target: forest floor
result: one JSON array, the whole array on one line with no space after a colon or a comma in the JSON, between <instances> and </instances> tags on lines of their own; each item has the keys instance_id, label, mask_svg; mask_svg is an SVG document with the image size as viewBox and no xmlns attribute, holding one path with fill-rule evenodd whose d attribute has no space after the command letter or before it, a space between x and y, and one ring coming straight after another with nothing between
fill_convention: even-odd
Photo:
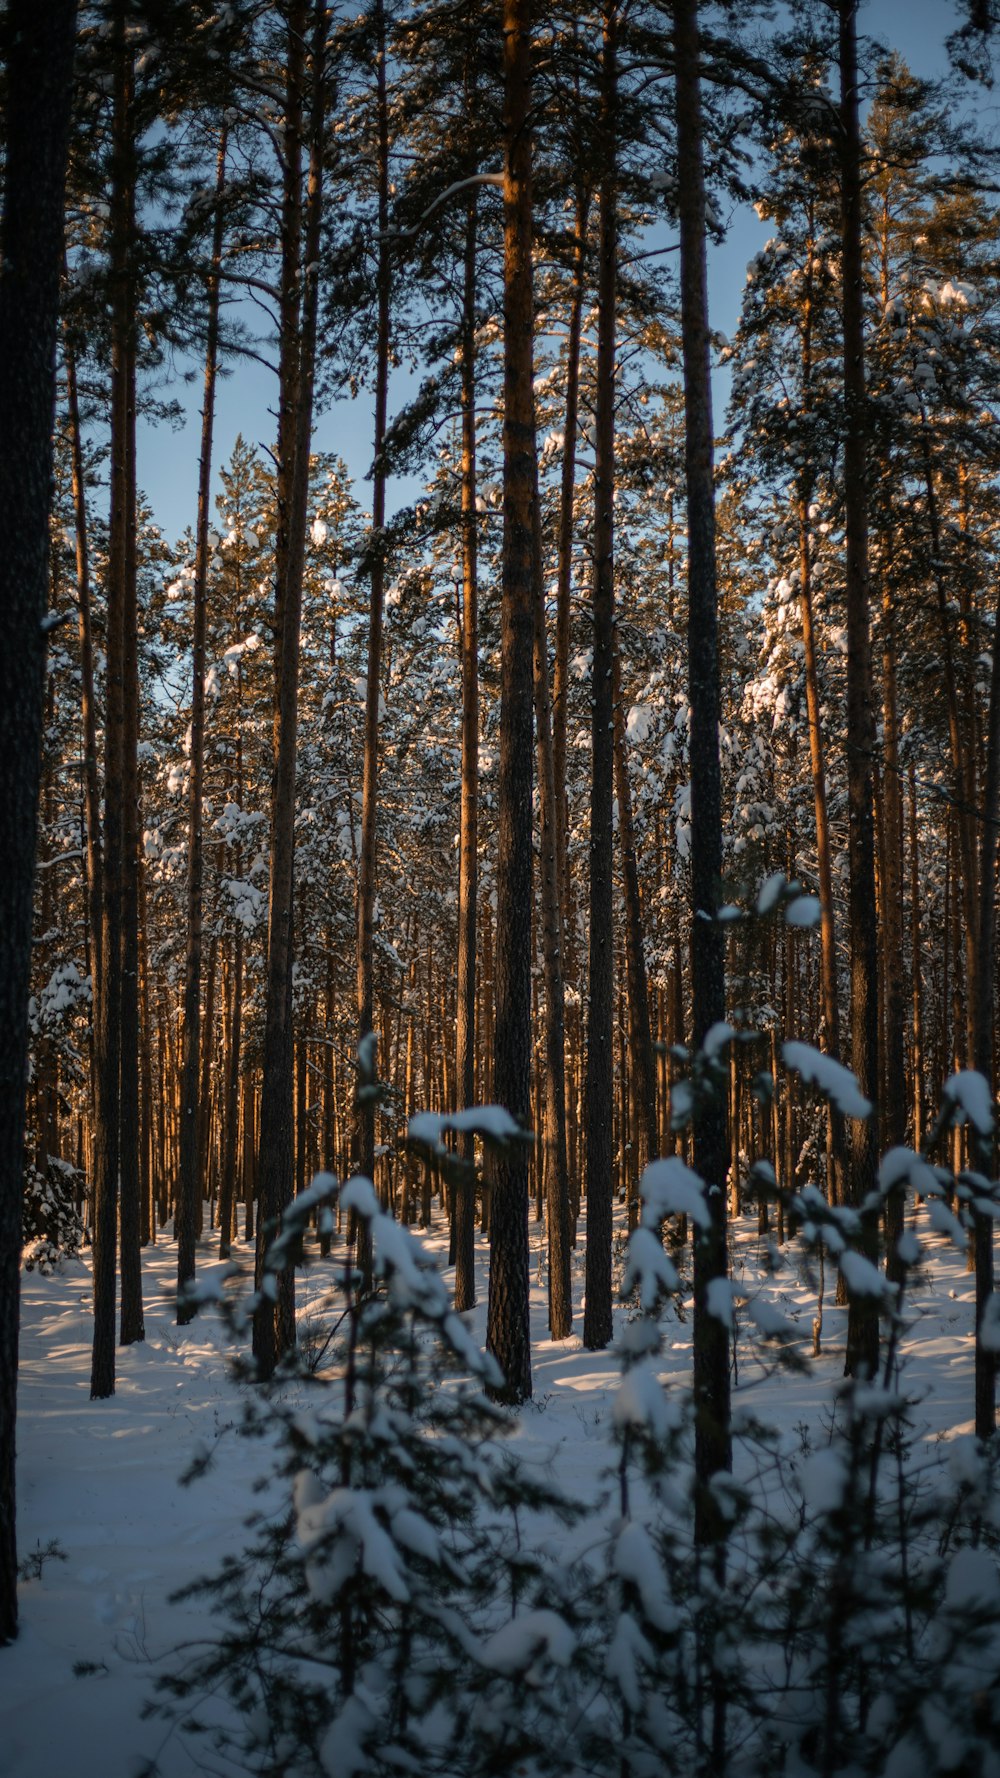
<instances>
[{"instance_id":1,"label":"forest floor","mask_svg":"<svg viewBox=\"0 0 1000 1778\"><path fill-rule=\"evenodd\" d=\"M19 1547L22 1560L37 1551L40 1574L21 1584L21 1636L0 1658L0 1778L131 1778L152 1758L163 1778L187 1778L215 1767L204 1744L141 1714L159 1672L176 1650L211 1633L212 1621L201 1602L171 1603L170 1595L240 1548L246 1516L267 1502L253 1484L267 1469L266 1450L237 1436L241 1389L227 1374L224 1335L212 1313L180 1329L172 1311L177 1248L163 1236L143 1254L146 1342L118 1351L118 1391L110 1401L90 1402L91 1286L89 1251L50 1278L28 1273L23 1279L18 1437ZM542 1228L531 1223L534 1400L519 1414L515 1437L521 1454L543 1465L575 1495L601 1493L611 1460L610 1407L618 1371L613 1353L586 1353L580 1344L583 1244L574 1253L576 1332L563 1343L547 1339ZM905 1386L920 1399L915 1415L919 1438L934 1440L972 1431L974 1281L961 1254L920 1226L928 1260L911 1298ZM846 1312L834 1308L828 1279L823 1354L808 1375L771 1374L755 1350L746 1317L737 1313L739 1363L734 1397L797 1443L800 1427L822 1441L843 1367ZM769 1281L763 1272L759 1239L748 1220L734 1231L734 1273L751 1293L761 1288L803 1329L803 1349L809 1351L816 1293L790 1264ZM691 1322L670 1312L664 1331L663 1378L689 1383ZM304 1275L299 1291L300 1318L308 1334L325 1268L319 1263ZM180 1487L179 1478L200 1449L217 1442L216 1459L206 1476ZM479 1341L485 1334L486 1244L480 1241L480 1305L471 1315ZM215 1271L215 1240L206 1238L198 1259L203 1275ZM53 1540L61 1553L44 1557Z\"/></svg>"}]
</instances>

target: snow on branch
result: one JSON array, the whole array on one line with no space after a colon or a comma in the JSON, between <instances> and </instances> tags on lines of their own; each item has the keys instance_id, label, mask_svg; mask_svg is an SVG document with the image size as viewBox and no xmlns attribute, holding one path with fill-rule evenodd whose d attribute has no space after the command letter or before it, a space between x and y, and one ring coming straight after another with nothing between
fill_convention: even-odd
<instances>
[{"instance_id":1,"label":"snow on branch","mask_svg":"<svg viewBox=\"0 0 1000 1778\"><path fill-rule=\"evenodd\" d=\"M844 1116L864 1120L872 1113L872 1104L861 1092L856 1076L847 1067L810 1045L800 1041L785 1041L782 1046L782 1057L786 1068L797 1074L804 1083L812 1085Z\"/></svg>"}]
</instances>

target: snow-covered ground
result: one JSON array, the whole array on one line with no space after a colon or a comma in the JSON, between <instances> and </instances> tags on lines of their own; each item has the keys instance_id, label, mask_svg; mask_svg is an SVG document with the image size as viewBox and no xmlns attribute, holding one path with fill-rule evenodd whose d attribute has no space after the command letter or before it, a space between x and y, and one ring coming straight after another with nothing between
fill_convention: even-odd
<instances>
[{"instance_id":1,"label":"snow-covered ground","mask_svg":"<svg viewBox=\"0 0 1000 1778\"><path fill-rule=\"evenodd\" d=\"M49 1279L29 1273L23 1281L18 1443L19 1547L22 1559L56 1541L66 1559L42 1559L40 1576L22 1583L20 1639L0 1656L0 1778L131 1778L152 1758L165 1778L189 1778L207 1749L141 1714L160 1663L175 1649L205 1636L212 1624L200 1603L171 1604L170 1595L240 1546L243 1519L262 1502L252 1483L266 1468L266 1451L237 1435L241 1389L227 1377L222 1330L209 1312L184 1329L176 1327L172 1307L176 1246L163 1238L144 1254L146 1342L118 1353L118 1390L110 1401L89 1401L91 1279L88 1255ZM534 1401L519 1415L517 1440L522 1453L545 1463L577 1497L598 1492L610 1457L610 1403L618 1372L613 1354L584 1352L578 1334L559 1344L547 1340L541 1228L531 1224ZM915 1323L907 1340L907 1387L923 1397L917 1415L928 1439L972 1430L973 1282L961 1254L922 1228L930 1262L910 1301ZM832 1280L828 1278L823 1355L810 1376L768 1376L755 1356L746 1316L734 1404L743 1401L791 1436L801 1423L819 1432L843 1369L844 1312L832 1307ZM765 1282L756 1238L748 1226L736 1233L733 1271L751 1292L761 1289L802 1326L804 1348L810 1347L815 1295L790 1266ZM690 1320L667 1322L662 1374L686 1385L690 1376ZM177 1480L200 1449L217 1442L216 1460L207 1475L182 1488ZM321 1287L323 1267L317 1263L299 1287L302 1314ZM481 1246L482 1288L471 1326L480 1341L485 1333L485 1247ZM577 1303L582 1289L583 1243L574 1256ZM211 1270L214 1245L205 1241L200 1263Z\"/></svg>"}]
</instances>

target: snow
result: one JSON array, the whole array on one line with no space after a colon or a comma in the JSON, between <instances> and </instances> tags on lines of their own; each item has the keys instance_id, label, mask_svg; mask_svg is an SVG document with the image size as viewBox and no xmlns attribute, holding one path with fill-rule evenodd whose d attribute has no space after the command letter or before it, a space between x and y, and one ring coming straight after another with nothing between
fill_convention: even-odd
<instances>
[{"instance_id":1,"label":"snow","mask_svg":"<svg viewBox=\"0 0 1000 1778\"><path fill-rule=\"evenodd\" d=\"M409 1119L408 1130L410 1140L435 1148L439 1145L443 1134L448 1131L477 1134L498 1144L523 1135L521 1127L506 1109L495 1104L466 1109L453 1114L417 1113Z\"/></svg>"},{"instance_id":2,"label":"snow","mask_svg":"<svg viewBox=\"0 0 1000 1778\"><path fill-rule=\"evenodd\" d=\"M988 1084L983 1075L973 1070L963 1070L955 1074L945 1082L942 1092L943 1103L951 1110L954 1121L959 1124L968 1122L978 1134L987 1137L992 1134L994 1127L993 1103Z\"/></svg>"},{"instance_id":3,"label":"snow","mask_svg":"<svg viewBox=\"0 0 1000 1778\"><path fill-rule=\"evenodd\" d=\"M644 1170L640 1184L643 1225L648 1228L658 1227L666 1215L688 1215L699 1227L707 1229L711 1226L711 1214L706 1201L704 1182L677 1156L651 1161Z\"/></svg>"},{"instance_id":4,"label":"snow","mask_svg":"<svg viewBox=\"0 0 1000 1778\"><path fill-rule=\"evenodd\" d=\"M641 1523L633 1521L624 1527L617 1540L613 1560L614 1571L620 1579L631 1583L638 1593L647 1619L659 1631L669 1633L677 1627L678 1614L669 1594L661 1563L651 1539Z\"/></svg>"},{"instance_id":5,"label":"snow","mask_svg":"<svg viewBox=\"0 0 1000 1778\"><path fill-rule=\"evenodd\" d=\"M797 928L813 928L821 922L821 904L815 896L800 894L789 900L785 910L785 921L787 925Z\"/></svg>"},{"instance_id":6,"label":"snow","mask_svg":"<svg viewBox=\"0 0 1000 1778\"><path fill-rule=\"evenodd\" d=\"M946 1605L953 1611L966 1613L1000 1604L1000 1583L994 1558L988 1549L966 1547L957 1551L949 1564L945 1590Z\"/></svg>"},{"instance_id":7,"label":"snow","mask_svg":"<svg viewBox=\"0 0 1000 1778\"><path fill-rule=\"evenodd\" d=\"M847 1473L843 1458L838 1451L827 1448L813 1453L806 1458L797 1471L798 1484L806 1507L816 1513L828 1513L837 1510L842 1505L847 1479Z\"/></svg>"},{"instance_id":8,"label":"snow","mask_svg":"<svg viewBox=\"0 0 1000 1778\"><path fill-rule=\"evenodd\" d=\"M895 1296L895 1288L869 1259L852 1249L847 1249L839 1256L839 1267L849 1294L853 1298L869 1299L884 1302L891 1301Z\"/></svg>"},{"instance_id":9,"label":"snow","mask_svg":"<svg viewBox=\"0 0 1000 1778\"><path fill-rule=\"evenodd\" d=\"M863 1096L853 1073L842 1064L808 1044L798 1041L787 1041L782 1044L782 1056L786 1068L799 1075L804 1082L812 1085L846 1117L865 1119L870 1115L872 1108L870 1101Z\"/></svg>"},{"instance_id":10,"label":"snow","mask_svg":"<svg viewBox=\"0 0 1000 1778\"><path fill-rule=\"evenodd\" d=\"M481 1651L480 1658L484 1667L503 1674L523 1673L528 1683L537 1682L542 1676L538 1657L542 1653L557 1666L568 1667L576 1646L575 1637L563 1618L556 1611L536 1609L515 1616L488 1639Z\"/></svg>"},{"instance_id":11,"label":"snow","mask_svg":"<svg viewBox=\"0 0 1000 1778\"><path fill-rule=\"evenodd\" d=\"M51 1277L23 1277L18 1442L21 1557L57 1539L68 1559L42 1561L42 1576L20 1586L21 1634L0 1656L0 1778L128 1778L142 1760L155 1759L163 1778L189 1778L212 1762L200 1739L141 1715L158 1675L215 1628L202 1603L172 1596L244 1545L246 1516L278 1506L292 1482L255 1492L255 1481L271 1472L268 1445L238 1432L248 1388L226 1375L226 1336L211 1313L179 1329L172 1310L177 1248L165 1235L143 1255L147 1340L118 1353L119 1389L110 1401L90 1402L91 1278L88 1252ZM683 1322L669 1306L660 1321L662 1351L646 1353L621 1379L617 1354L583 1350L579 1315L586 1228L573 1254L575 1332L562 1343L548 1338L544 1276L545 1229L530 1223L534 1404L514 1419L513 1447L586 1503L606 1491L612 1424L677 1432L691 1372L691 1296L683 1297ZM759 1335L780 1319L807 1344L816 1297L802 1273L786 1262L770 1276L752 1216L733 1227L733 1270L755 1329L741 1345L733 1405L765 1420L792 1453L805 1426L814 1447L799 1467L799 1491L810 1515L837 1501L844 1477L826 1444L831 1407L842 1384L846 1314L826 1295L823 1354L811 1375L771 1374L754 1355ZM926 1467L945 1457L956 1489L977 1473L972 1442L974 1286L961 1253L931 1229L926 1204L914 1214L923 1262L908 1286L904 1383L920 1399L913 1415L917 1456ZM296 1522L309 1529L311 1512L329 1512L329 1536L389 1578L399 1573L371 1528L373 1521L391 1543L433 1559L434 1528L387 1497L331 1501L336 1490L303 1469L293 1484ZM637 1488L632 1514L614 1538L612 1583L636 1588L636 1603L623 1602L607 1657L607 1677L627 1699L649 1646L642 1631L672 1605L662 1564L644 1560L643 1495ZM487 1669L541 1681L574 1653L571 1634L557 1610L516 1614L481 1646ZM370 1770L369 1743L379 1732L378 1700L363 1693L331 1727L324 1741L324 1768L337 1778ZM996 1583L993 1558L978 1550L949 1573L949 1601L971 1602ZM706 1211L703 1186L677 1157L660 1163L658 1195ZM466 1320L450 1317L472 1349L485 1336L487 1243L477 1238L477 1306ZM323 1266L319 1262L298 1279L299 1313L307 1323L323 1293ZM364 1213L385 1221L369 1183L352 1179L343 1194ZM210 1285L221 1273L208 1232L199 1249L198 1278ZM211 1447L214 1464L187 1488L177 1478ZM644 1324L627 1305L617 1310L618 1337ZM439 1226L432 1235L431 1254L443 1265L448 1240ZM572 1553L571 1533L552 1525L551 1547ZM318 1404L310 1391L300 1406L303 1438ZM672 1267L646 1220L637 1235ZM1000 1297L987 1322L1000 1350ZM736 1480L746 1476L748 1460L736 1438ZM316 1558L312 1584L322 1585L318 1543L302 1559ZM238 1240L233 1251L245 1266L253 1248ZM449 1273L430 1273L448 1300Z\"/></svg>"}]
</instances>

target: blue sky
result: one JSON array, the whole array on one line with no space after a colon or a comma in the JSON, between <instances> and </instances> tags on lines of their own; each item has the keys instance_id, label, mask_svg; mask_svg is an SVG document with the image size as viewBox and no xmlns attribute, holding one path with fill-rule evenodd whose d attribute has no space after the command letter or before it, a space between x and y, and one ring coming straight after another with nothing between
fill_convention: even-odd
<instances>
[{"instance_id":1,"label":"blue sky","mask_svg":"<svg viewBox=\"0 0 1000 1778\"><path fill-rule=\"evenodd\" d=\"M141 422L138 441L139 481L168 540L174 541L194 522L198 465L201 387L200 365L192 382L168 391L183 403L187 418L181 431ZM943 40L956 23L956 9L950 0L872 0L862 8L861 28L898 48L916 74L931 76L944 68ZM239 431L251 443L274 443L276 380L262 365L248 361L237 366L220 384L216 413L214 464L226 462ZM735 331L747 262L762 246L770 231L748 206L731 217L725 244L712 250L709 263L712 325L727 335ZM356 401L342 401L317 416L313 448L341 454L358 483L357 494L363 505L368 505L368 492L362 480L370 464L372 423L370 398L364 392ZM389 510L413 498L421 482L399 480L389 488ZM717 424L721 423L725 386L719 384ZM394 391L396 407L406 396L401 380ZM995 110L992 95L982 94L983 106Z\"/></svg>"}]
</instances>

